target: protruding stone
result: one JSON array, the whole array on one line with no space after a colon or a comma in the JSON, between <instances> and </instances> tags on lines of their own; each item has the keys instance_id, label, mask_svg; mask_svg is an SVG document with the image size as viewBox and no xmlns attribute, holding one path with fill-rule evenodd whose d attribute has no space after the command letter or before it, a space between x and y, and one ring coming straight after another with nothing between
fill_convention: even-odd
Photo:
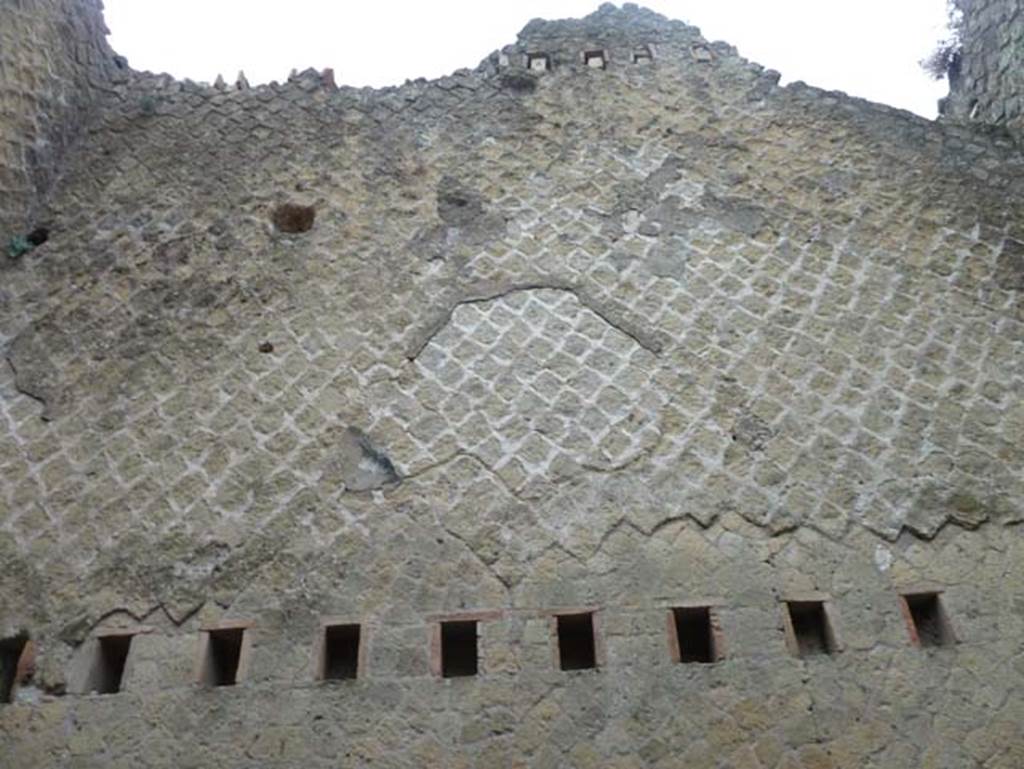
<instances>
[{"instance_id":1,"label":"protruding stone","mask_svg":"<svg viewBox=\"0 0 1024 769\"><path fill-rule=\"evenodd\" d=\"M704 63L712 61L713 55L711 51L707 46L701 45L694 45L691 50L691 55L695 61Z\"/></svg>"}]
</instances>

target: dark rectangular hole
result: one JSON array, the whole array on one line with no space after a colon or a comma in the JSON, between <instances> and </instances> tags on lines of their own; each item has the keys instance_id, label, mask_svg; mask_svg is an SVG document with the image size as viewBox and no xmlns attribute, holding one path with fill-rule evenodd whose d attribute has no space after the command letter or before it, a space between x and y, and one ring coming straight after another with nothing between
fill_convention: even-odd
<instances>
[{"instance_id":1,"label":"dark rectangular hole","mask_svg":"<svg viewBox=\"0 0 1024 769\"><path fill-rule=\"evenodd\" d=\"M673 608L674 623L679 652L679 662L684 663L714 663L717 659L710 607L695 607L691 608Z\"/></svg>"},{"instance_id":2,"label":"dark rectangular hole","mask_svg":"<svg viewBox=\"0 0 1024 769\"><path fill-rule=\"evenodd\" d=\"M204 684L211 686L230 686L236 684L244 634L244 628L209 630L206 663L204 669Z\"/></svg>"},{"instance_id":3,"label":"dark rectangular hole","mask_svg":"<svg viewBox=\"0 0 1024 769\"><path fill-rule=\"evenodd\" d=\"M794 601L787 604L799 655L804 656L820 654L833 654L836 650L833 632L829 625L823 602L819 601Z\"/></svg>"},{"instance_id":4,"label":"dark rectangular hole","mask_svg":"<svg viewBox=\"0 0 1024 769\"><path fill-rule=\"evenodd\" d=\"M954 637L939 596L936 592L904 596L917 641L922 646L942 646L954 643Z\"/></svg>"},{"instance_id":5,"label":"dark rectangular hole","mask_svg":"<svg viewBox=\"0 0 1024 769\"><path fill-rule=\"evenodd\" d=\"M132 635L103 636L98 639L98 647L93 669L91 674L89 690L102 694L116 693L120 691L125 667L132 641Z\"/></svg>"},{"instance_id":6,"label":"dark rectangular hole","mask_svg":"<svg viewBox=\"0 0 1024 769\"><path fill-rule=\"evenodd\" d=\"M28 637L23 635L0 640L0 703L11 703L16 680L18 664L25 646L28 641Z\"/></svg>"},{"instance_id":7,"label":"dark rectangular hole","mask_svg":"<svg viewBox=\"0 0 1024 769\"><path fill-rule=\"evenodd\" d=\"M597 668L594 628L592 613L557 615L557 631L560 666L561 670L573 670Z\"/></svg>"},{"instance_id":8,"label":"dark rectangular hole","mask_svg":"<svg viewBox=\"0 0 1024 769\"><path fill-rule=\"evenodd\" d=\"M478 637L476 621L449 621L441 623L441 647L442 677L448 677L475 676L478 672Z\"/></svg>"},{"instance_id":9,"label":"dark rectangular hole","mask_svg":"<svg viewBox=\"0 0 1024 769\"><path fill-rule=\"evenodd\" d=\"M323 648L323 680L329 680L357 679L361 629L358 624L327 626L324 631Z\"/></svg>"},{"instance_id":10,"label":"dark rectangular hole","mask_svg":"<svg viewBox=\"0 0 1024 769\"><path fill-rule=\"evenodd\" d=\"M551 68L549 56L547 54L535 53L527 54L527 68L533 71L546 71Z\"/></svg>"}]
</instances>

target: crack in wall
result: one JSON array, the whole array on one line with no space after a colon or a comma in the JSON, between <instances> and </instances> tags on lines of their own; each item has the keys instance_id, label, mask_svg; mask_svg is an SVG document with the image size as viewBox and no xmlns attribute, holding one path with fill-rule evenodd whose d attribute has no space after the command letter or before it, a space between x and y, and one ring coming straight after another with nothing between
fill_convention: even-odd
<instances>
[{"instance_id":1,"label":"crack in wall","mask_svg":"<svg viewBox=\"0 0 1024 769\"><path fill-rule=\"evenodd\" d=\"M30 398L42 406L40 417L43 421L50 421L52 417L50 410L50 397L34 385L31 378L26 376L22 370L16 365L12 354L8 352L5 359L12 372L14 388L17 392Z\"/></svg>"},{"instance_id":2,"label":"crack in wall","mask_svg":"<svg viewBox=\"0 0 1024 769\"><path fill-rule=\"evenodd\" d=\"M499 482L503 489L511 496L520 501L525 501L521 494L509 486L505 479L492 467L479 457L471 452L460 449L447 457L417 470L415 473L401 476L402 482L419 479L441 469L461 458L469 459L478 465Z\"/></svg>"}]
</instances>

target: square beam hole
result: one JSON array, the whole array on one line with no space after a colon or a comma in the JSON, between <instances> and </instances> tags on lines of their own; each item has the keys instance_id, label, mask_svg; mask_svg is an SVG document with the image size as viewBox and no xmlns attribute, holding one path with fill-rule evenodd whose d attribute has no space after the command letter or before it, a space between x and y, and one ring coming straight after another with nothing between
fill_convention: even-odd
<instances>
[{"instance_id":1,"label":"square beam hole","mask_svg":"<svg viewBox=\"0 0 1024 769\"><path fill-rule=\"evenodd\" d=\"M711 607L697 607L675 608L672 611L676 645L678 652L678 663L714 663L720 658L715 636Z\"/></svg>"},{"instance_id":2,"label":"square beam hole","mask_svg":"<svg viewBox=\"0 0 1024 769\"><path fill-rule=\"evenodd\" d=\"M124 672L133 639L132 635L112 635L97 638L95 655L90 673L86 691L101 694L117 693L121 690Z\"/></svg>"},{"instance_id":3,"label":"square beam hole","mask_svg":"<svg viewBox=\"0 0 1024 769\"><path fill-rule=\"evenodd\" d=\"M201 683L207 686L231 686L237 684L245 630L244 628L232 628L228 629L218 629L207 631L207 640L205 657L202 668Z\"/></svg>"},{"instance_id":4,"label":"square beam hole","mask_svg":"<svg viewBox=\"0 0 1024 769\"><path fill-rule=\"evenodd\" d=\"M641 47L634 50L632 54L632 60L634 64L647 64L651 62L653 58L650 49L646 47Z\"/></svg>"},{"instance_id":5,"label":"square beam hole","mask_svg":"<svg viewBox=\"0 0 1024 769\"><path fill-rule=\"evenodd\" d=\"M21 635L0 640L0 703L11 703L18 674L18 666L28 640L27 635Z\"/></svg>"},{"instance_id":6,"label":"square beam hole","mask_svg":"<svg viewBox=\"0 0 1024 769\"><path fill-rule=\"evenodd\" d=\"M606 56L604 50L594 50L590 51L586 51L584 55L584 62L587 67L592 68L604 69L606 66Z\"/></svg>"},{"instance_id":7,"label":"square beam hole","mask_svg":"<svg viewBox=\"0 0 1024 769\"><path fill-rule=\"evenodd\" d=\"M330 625L323 629L321 671L321 680L334 680L357 679L359 670L359 655L361 635L361 627L357 624Z\"/></svg>"},{"instance_id":8,"label":"square beam hole","mask_svg":"<svg viewBox=\"0 0 1024 769\"><path fill-rule=\"evenodd\" d=\"M932 592L928 593L911 594L902 596L906 608L911 638L918 645L924 647L946 646L954 644L956 640L939 594Z\"/></svg>"},{"instance_id":9,"label":"square beam hole","mask_svg":"<svg viewBox=\"0 0 1024 769\"><path fill-rule=\"evenodd\" d=\"M793 639L798 656L804 657L821 654L835 654L838 648L823 601L791 601L786 604L792 629Z\"/></svg>"},{"instance_id":10,"label":"square beam hole","mask_svg":"<svg viewBox=\"0 0 1024 769\"><path fill-rule=\"evenodd\" d=\"M556 616L559 660L560 670L571 670L594 669L597 665L593 613L587 613L560 615Z\"/></svg>"},{"instance_id":11,"label":"square beam hole","mask_svg":"<svg viewBox=\"0 0 1024 769\"><path fill-rule=\"evenodd\" d=\"M475 676L478 672L478 636L477 623L474 619L467 621L447 621L441 623L441 666L442 676L446 678L456 677Z\"/></svg>"},{"instance_id":12,"label":"square beam hole","mask_svg":"<svg viewBox=\"0 0 1024 769\"><path fill-rule=\"evenodd\" d=\"M549 71L551 69L550 62L550 58L547 54L539 53L529 53L527 56L527 68L532 71L541 72Z\"/></svg>"}]
</instances>

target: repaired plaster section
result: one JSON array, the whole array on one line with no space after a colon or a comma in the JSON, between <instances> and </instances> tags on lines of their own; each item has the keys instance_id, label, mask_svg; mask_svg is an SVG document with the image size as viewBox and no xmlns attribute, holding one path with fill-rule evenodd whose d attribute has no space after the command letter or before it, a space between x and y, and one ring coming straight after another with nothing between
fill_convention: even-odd
<instances>
[{"instance_id":1,"label":"repaired plaster section","mask_svg":"<svg viewBox=\"0 0 1024 769\"><path fill-rule=\"evenodd\" d=\"M400 482L401 478L389 457L374 445L369 437L358 428L350 426L341 430L331 458L327 462L321 479L329 480L331 475L336 475L349 491L362 492L380 489Z\"/></svg>"},{"instance_id":2,"label":"repaired plaster section","mask_svg":"<svg viewBox=\"0 0 1024 769\"><path fill-rule=\"evenodd\" d=\"M468 297L441 311L437 320L418 332L411 354L412 370L372 394L383 417L372 429L387 431L387 440L411 476L439 463L438 456L471 455L493 470L516 494L532 483L556 479L585 470L608 471L628 467L651 451L659 440L661 411L669 397L656 382L659 366L655 351L663 349L663 335L633 324L624 311L594 299L571 283L556 281L532 282L519 284L474 286Z\"/></svg>"}]
</instances>

